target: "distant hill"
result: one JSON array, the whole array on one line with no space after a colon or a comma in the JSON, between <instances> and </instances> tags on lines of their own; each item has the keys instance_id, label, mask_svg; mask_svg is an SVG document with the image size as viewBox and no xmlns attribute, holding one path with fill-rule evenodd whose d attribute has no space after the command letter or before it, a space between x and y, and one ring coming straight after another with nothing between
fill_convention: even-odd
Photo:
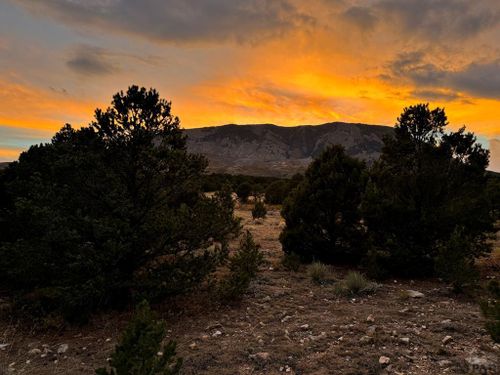
<instances>
[{"instance_id":1,"label":"distant hill","mask_svg":"<svg viewBox=\"0 0 500 375\"><path fill-rule=\"evenodd\" d=\"M188 136L188 148L190 152L200 153L206 156L210 161L209 170L214 172L268 176L289 176L304 170L311 161L315 157L326 147L331 144L342 144L349 155L370 162L374 161L379 156L383 143L382 138L393 132L392 127L335 122L319 125L309 125L290 127L286 127L269 124L247 125L226 125L185 130Z\"/></svg>"}]
</instances>

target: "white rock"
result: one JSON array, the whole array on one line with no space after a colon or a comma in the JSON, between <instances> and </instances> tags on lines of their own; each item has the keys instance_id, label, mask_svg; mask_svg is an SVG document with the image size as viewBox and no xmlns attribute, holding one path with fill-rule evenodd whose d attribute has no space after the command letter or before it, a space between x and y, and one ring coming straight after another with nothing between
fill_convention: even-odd
<instances>
[{"instance_id":1,"label":"white rock","mask_svg":"<svg viewBox=\"0 0 500 375\"><path fill-rule=\"evenodd\" d=\"M452 341L453 341L453 340L452 336L446 336L442 339L442 343L445 345Z\"/></svg>"},{"instance_id":2,"label":"white rock","mask_svg":"<svg viewBox=\"0 0 500 375\"><path fill-rule=\"evenodd\" d=\"M289 320L293 318L292 317L288 315L286 316L282 319L281 320L282 323L284 323Z\"/></svg>"},{"instance_id":3,"label":"white rock","mask_svg":"<svg viewBox=\"0 0 500 375\"><path fill-rule=\"evenodd\" d=\"M31 349L28 353L33 355L37 355L42 353L42 351L41 350L37 348L35 348Z\"/></svg>"},{"instance_id":4,"label":"white rock","mask_svg":"<svg viewBox=\"0 0 500 375\"><path fill-rule=\"evenodd\" d=\"M412 290L407 290L407 295L411 298L423 298L425 295L422 293L418 291Z\"/></svg>"},{"instance_id":5,"label":"white rock","mask_svg":"<svg viewBox=\"0 0 500 375\"><path fill-rule=\"evenodd\" d=\"M266 361L269 360L270 356L271 355L267 352L260 352L253 355L250 355L249 358L262 361Z\"/></svg>"},{"instance_id":6,"label":"white rock","mask_svg":"<svg viewBox=\"0 0 500 375\"><path fill-rule=\"evenodd\" d=\"M299 327L304 330L308 330L309 328L309 324L304 324Z\"/></svg>"},{"instance_id":7,"label":"white rock","mask_svg":"<svg viewBox=\"0 0 500 375\"><path fill-rule=\"evenodd\" d=\"M67 351L69 347L68 344L63 344L59 345L59 346L57 350L57 354L63 354Z\"/></svg>"},{"instance_id":8,"label":"white rock","mask_svg":"<svg viewBox=\"0 0 500 375\"><path fill-rule=\"evenodd\" d=\"M220 330L216 330L212 335L213 337L217 337L222 335L222 332Z\"/></svg>"},{"instance_id":9,"label":"white rock","mask_svg":"<svg viewBox=\"0 0 500 375\"><path fill-rule=\"evenodd\" d=\"M404 338L400 338L400 340L402 343L409 344L410 340L408 337L402 337Z\"/></svg>"},{"instance_id":10,"label":"white rock","mask_svg":"<svg viewBox=\"0 0 500 375\"><path fill-rule=\"evenodd\" d=\"M384 365L388 365L390 362L390 358L385 356L381 356L379 359L379 364Z\"/></svg>"},{"instance_id":11,"label":"white rock","mask_svg":"<svg viewBox=\"0 0 500 375\"><path fill-rule=\"evenodd\" d=\"M0 344L0 350L4 351L10 344L6 343L2 343L4 344Z\"/></svg>"},{"instance_id":12,"label":"white rock","mask_svg":"<svg viewBox=\"0 0 500 375\"><path fill-rule=\"evenodd\" d=\"M369 322L373 322L375 321L374 317L370 314L367 318L366 321Z\"/></svg>"},{"instance_id":13,"label":"white rock","mask_svg":"<svg viewBox=\"0 0 500 375\"><path fill-rule=\"evenodd\" d=\"M193 350L198 348L197 347L197 346L196 342L194 342L190 344L189 347L189 348Z\"/></svg>"}]
</instances>

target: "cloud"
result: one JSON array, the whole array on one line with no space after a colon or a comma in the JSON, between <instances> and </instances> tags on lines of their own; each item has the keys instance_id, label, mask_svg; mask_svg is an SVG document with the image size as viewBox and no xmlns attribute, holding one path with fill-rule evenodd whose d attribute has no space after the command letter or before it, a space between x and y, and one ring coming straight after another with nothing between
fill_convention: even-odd
<instances>
[{"instance_id":1,"label":"cloud","mask_svg":"<svg viewBox=\"0 0 500 375\"><path fill-rule=\"evenodd\" d=\"M116 68L109 60L107 55L104 49L86 45L79 45L72 54L73 55L65 64L73 71L79 74L86 75L104 75L111 74Z\"/></svg>"},{"instance_id":2,"label":"cloud","mask_svg":"<svg viewBox=\"0 0 500 375\"><path fill-rule=\"evenodd\" d=\"M439 39L451 40L470 38L475 36L484 31L494 28L500 24L500 8L498 0L477 0L473 1L465 0L379 0L362 7L356 5L349 8L343 15L352 22L362 28L371 27L377 19L384 21L379 23L386 27L397 29L398 32L411 37L419 36L435 42Z\"/></svg>"},{"instance_id":3,"label":"cloud","mask_svg":"<svg viewBox=\"0 0 500 375\"><path fill-rule=\"evenodd\" d=\"M444 90L455 90L476 97L495 99L500 99L500 59L490 61L470 63L457 69L453 69L437 65L427 61L427 57L423 52L417 51L412 52L401 53L392 61L388 64L388 72L384 74L381 78L394 82L403 80L408 81L418 87L421 92L432 92L427 88L438 88ZM454 99L448 95L448 100Z\"/></svg>"},{"instance_id":4,"label":"cloud","mask_svg":"<svg viewBox=\"0 0 500 375\"><path fill-rule=\"evenodd\" d=\"M156 41L181 43L190 42L208 42L233 41L254 43L269 37L281 35L295 28L314 22L311 17L298 11L291 0L143 0L50 0L43 1L34 0L19 0L18 2L34 13L47 15L58 19L67 25L93 29L98 28L102 30L131 34Z\"/></svg>"}]
</instances>

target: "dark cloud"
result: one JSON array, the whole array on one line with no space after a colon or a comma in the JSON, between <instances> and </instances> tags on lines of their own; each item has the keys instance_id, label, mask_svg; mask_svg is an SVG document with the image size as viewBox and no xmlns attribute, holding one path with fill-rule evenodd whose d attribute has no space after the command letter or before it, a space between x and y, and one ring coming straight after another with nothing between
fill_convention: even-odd
<instances>
[{"instance_id":1,"label":"dark cloud","mask_svg":"<svg viewBox=\"0 0 500 375\"><path fill-rule=\"evenodd\" d=\"M428 88L438 88L446 90L453 90L477 97L500 99L500 59L484 62L472 63L459 69L451 69L444 67L440 67L432 63L428 62L424 53L417 51L416 52L402 53L397 56L396 59L389 63L387 73L380 75L382 79L389 80L393 82L402 81L409 81L418 87L417 91L429 93L436 91ZM447 96L449 101L453 99L448 92Z\"/></svg>"},{"instance_id":2,"label":"dark cloud","mask_svg":"<svg viewBox=\"0 0 500 375\"><path fill-rule=\"evenodd\" d=\"M110 74L116 69L112 63L110 62L105 50L100 48L86 45L79 45L72 54L72 56L66 63L67 66L76 73L84 75L105 75Z\"/></svg>"},{"instance_id":3,"label":"dark cloud","mask_svg":"<svg viewBox=\"0 0 500 375\"><path fill-rule=\"evenodd\" d=\"M424 101L433 101L437 100L442 101L451 101L456 100L461 98L459 94L457 93L444 90L422 89L424 90L416 90L411 93L411 96L415 98L421 99Z\"/></svg>"},{"instance_id":4,"label":"dark cloud","mask_svg":"<svg viewBox=\"0 0 500 375\"><path fill-rule=\"evenodd\" d=\"M117 31L165 42L196 42L219 41L257 42L268 37L280 35L296 27L311 23L314 19L304 14L300 13L290 0L140 0L18 0L20 4L33 11L54 17L71 26L78 26L93 29L97 27L106 31Z\"/></svg>"},{"instance_id":5,"label":"dark cloud","mask_svg":"<svg viewBox=\"0 0 500 375\"><path fill-rule=\"evenodd\" d=\"M350 21L361 27L372 27L376 19L383 20L384 26L395 29L406 37L423 37L432 41L443 40L455 40L473 37L486 30L493 29L500 24L500 2L496 0L406 0L377 0L362 8L355 6L348 9L344 14Z\"/></svg>"}]
</instances>

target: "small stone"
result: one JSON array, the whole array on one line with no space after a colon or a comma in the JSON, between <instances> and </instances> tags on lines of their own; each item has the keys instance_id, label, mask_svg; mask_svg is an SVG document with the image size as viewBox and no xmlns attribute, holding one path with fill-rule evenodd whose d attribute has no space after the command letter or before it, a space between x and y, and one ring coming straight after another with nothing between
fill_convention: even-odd
<instances>
[{"instance_id":1,"label":"small stone","mask_svg":"<svg viewBox=\"0 0 500 375\"><path fill-rule=\"evenodd\" d=\"M213 337L217 337L222 335L222 332L220 330L216 330L212 335Z\"/></svg>"},{"instance_id":2,"label":"small stone","mask_svg":"<svg viewBox=\"0 0 500 375\"><path fill-rule=\"evenodd\" d=\"M423 298L425 295L422 293L418 291L412 290L406 290L408 297L413 298Z\"/></svg>"},{"instance_id":3,"label":"small stone","mask_svg":"<svg viewBox=\"0 0 500 375\"><path fill-rule=\"evenodd\" d=\"M442 321L441 320L441 324L450 324L451 322L451 320L450 319L446 319Z\"/></svg>"},{"instance_id":4,"label":"small stone","mask_svg":"<svg viewBox=\"0 0 500 375\"><path fill-rule=\"evenodd\" d=\"M203 340L208 340L209 338L209 336L207 335L202 335L201 338Z\"/></svg>"},{"instance_id":5,"label":"small stone","mask_svg":"<svg viewBox=\"0 0 500 375\"><path fill-rule=\"evenodd\" d=\"M373 323L375 321L374 317L370 314L367 318L366 320L367 322L371 322Z\"/></svg>"},{"instance_id":6,"label":"small stone","mask_svg":"<svg viewBox=\"0 0 500 375\"><path fill-rule=\"evenodd\" d=\"M441 360L437 362L440 367L447 367L452 365L452 362L448 360Z\"/></svg>"},{"instance_id":7,"label":"small stone","mask_svg":"<svg viewBox=\"0 0 500 375\"><path fill-rule=\"evenodd\" d=\"M262 299L264 300L262 301L267 302L271 301L271 297L269 296L267 296Z\"/></svg>"},{"instance_id":8,"label":"small stone","mask_svg":"<svg viewBox=\"0 0 500 375\"><path fill-rule=\"evenodd\" d=\"M69 347L68 344L63 344L59 345L59 346L57 350L57 354L63 354L67 351Z\"/></svg>"},{"instance_id":9,"label":"small stone","mask_svg":"<svg viewBox=\"0 0 500 375\"><path fill-rule=\"evenodd\" d=\"M260 361L268 361L270 357L270 354L267 352L260 352L253 355L250 355L249 358Z\"/></svg>"},{"instance_id":10,"label":"small stone","mask_svg":"<svg viewBox=\"0 0 500 375\"><path fill-rule=\"evenodd\" d=\"M447 344L452 341L453 341L453 340L452 336L445 336L442 340L442 344L446 345Z\"/></svg>"},{"instance_id":11,"label":"small stone","mask_svg":"<svg viewBox=\"0 0 500 375\"><path fill-rule=\"evenodd\" d=\"M384 366L388 365L390 362L390 358L385 356L380 356L379 360L379 364L383 365Z\"/></svg>"},{"instance_id":12,"label":"small stone","mask_svg":"<svg viewBox=\"0 0 500 375\"><path fill-rule=\"evenodd\" d=\"M304 324L299 327L304 330L308 330L309 328L309 324Z\"/></svg>"},{"instance_id":13,"label":"small stone","mask_svg":"<svg viewBox=\"0 0 500 375\"><path fill-rule=\"evenodd\" d=\"M36 348L32 349L27 353L34 355L37 355L42 353L42 351L40 349Z\"/></svg>"},{"instance_id":14,"label":"small stone","mask_svg":"<svg viewBox=\"0 0 500 375\"><path fill-rule=\"evenodd\" d=\"M160 352L157 352L157 356L162 357L163 356L163 352L162 351L158 351Z\"/></svg>"},{"instance_id":15,"label":"small stone","mask_svg":"<svg viewBox=\"0 0 500 375\"><path fill-rule=\"evenodd\" d=\"M408 344L410 343L410 339L407 337L404 337L400 338L400 341L403 343Z\"/></svg>"},{"instance_id":16,"label":"small stone","mask_svg":"<svg viewBox=\"0 0 500 375\"><path fill-rule=\"evenodd\" d=\"M2 343L4 344L0 344L0 350L4 351L10 344L6 343Z\"/></svg>"},{"instance_id":17,"label":"small stone","mask_svg":"<svg viewBox=\"0 0 500 375\"><path fill-rule=\"evenodd\" d=\"M105 342L111 342L111 338L106 338Z\"/></svg>"},{"instance_id":18,"label":"small stone","mask_svg":"<svg viewBox=\"0 0 500 375\"><path fill-rule=\"evenodd\" d=\"M197 349L197 344L194 342L190 344L189 347L189 348L193 350L196 349Z\"/></svg>"},{"instance_id":19,"label":"small stone","mask_svg":"<svg viewBox=\"0 0 500 375\"><path fill-rule=\"evenodd\" d=\"M282 323L284 323L289 320L293 318L292 317L288 315L286 316L282 319L281 320Z\"/></svg>"}]
</instances>

